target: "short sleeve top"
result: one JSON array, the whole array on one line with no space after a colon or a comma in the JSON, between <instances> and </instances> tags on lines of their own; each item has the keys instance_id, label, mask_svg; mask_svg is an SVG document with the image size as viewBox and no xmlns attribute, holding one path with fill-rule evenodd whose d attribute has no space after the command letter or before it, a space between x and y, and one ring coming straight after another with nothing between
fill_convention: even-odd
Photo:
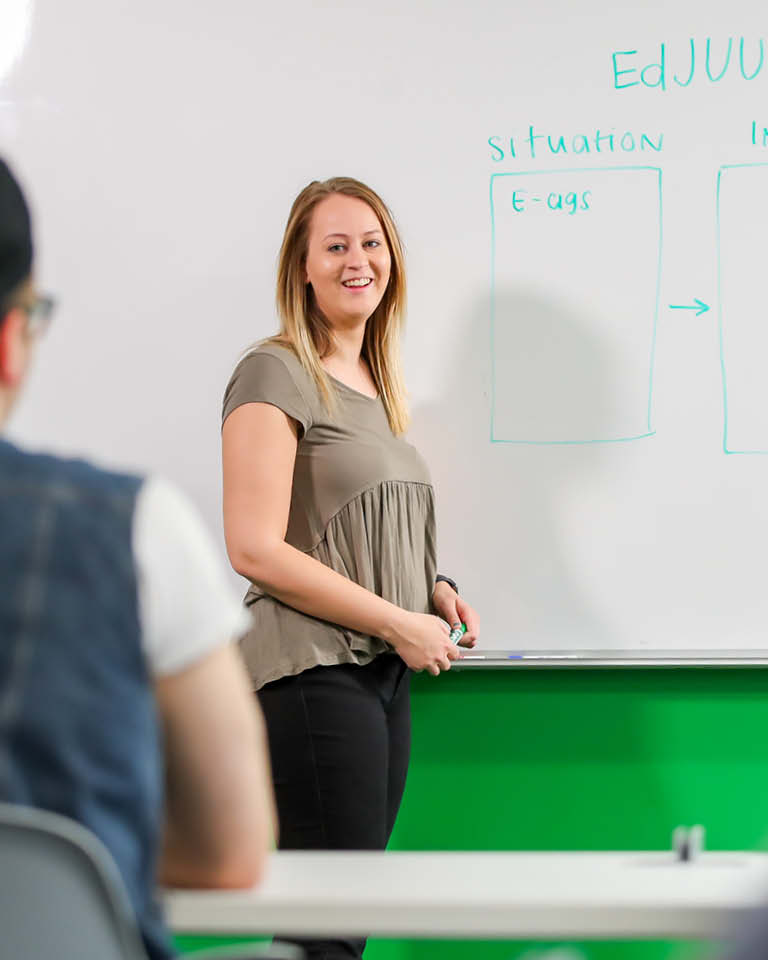
<instances>
[{"instance_id":1,"label":"short sleeve top","mask_svg":"<svg viewBox=\"0 0 768 960\"><path fill-rule=\"evenodd\" d=\"M331 384L336 393L337 409L329 414L314 383L290 348L268 343L247 354L236 367L224 394L222 421L242 403L263 402L275 405L300 425L286 538L287 542L369 590L406 610L429 613L436 572L436 534L434 493L427 466L415 447L392 433L381 398L371 398L332 378ZM317 666L345 663L367 664L378 654L393 649L384 641L302 613L252 585L244 598L253 618L253 626L240 642L255 690L271 681Z\"/></svg>"}]
</instances>

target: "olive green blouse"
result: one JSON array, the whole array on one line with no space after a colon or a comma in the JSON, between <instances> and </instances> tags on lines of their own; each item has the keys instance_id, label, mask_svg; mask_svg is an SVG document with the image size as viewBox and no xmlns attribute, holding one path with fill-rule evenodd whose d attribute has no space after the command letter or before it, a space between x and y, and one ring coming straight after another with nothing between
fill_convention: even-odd
<instances>
[{"instance_id":1,"label":"olive green blouse","mask_svg":"<svg viewBox=\"0 0 768 960\"><path fill-rule=\"evenodd\" d=\"M238 405L262 401L278 407L300 425L286 541L360 585L406 610L429 613L436 571L436 549L434 493L426 463L413 446L391 432L381 398L372 399L331 377L338 403L334 415L327 413L315 384L290 349L271 344L259 346L237 364L224 395L222 422ZM255 689L271 681L317 666L345 663L367 664L378 654L392 649L385 641L303 613L282 603L253 583L244 599L253 616L253 627L240 643Z\"/></svg>"}]
</instances>

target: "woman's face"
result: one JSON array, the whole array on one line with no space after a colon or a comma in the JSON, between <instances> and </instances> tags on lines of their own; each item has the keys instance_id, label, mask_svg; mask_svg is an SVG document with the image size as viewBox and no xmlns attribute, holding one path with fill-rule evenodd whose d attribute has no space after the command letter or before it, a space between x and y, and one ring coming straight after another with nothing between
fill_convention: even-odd
<instances>
[{"instance_id":1,"label":"woman's face","mask_svg":"<svg viewBox=\"0 0 768 960\"><path fill-rule=\"evenodd\" d=\"M364 200L340 194L332 194L316 205L311 218L305 267L307 282L312 286L318 306L332 327L350 327L367 320L381 301L389 281L391 260L390 253L380 222L371 207Z\"/></svg>"}]
</instances>

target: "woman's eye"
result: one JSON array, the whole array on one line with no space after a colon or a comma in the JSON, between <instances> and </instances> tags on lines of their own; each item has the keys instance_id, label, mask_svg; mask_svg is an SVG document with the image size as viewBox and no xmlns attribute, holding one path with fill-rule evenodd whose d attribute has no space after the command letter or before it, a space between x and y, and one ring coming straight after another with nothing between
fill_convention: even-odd
<instances>
[{"instance_id":1,"label":"woman's eye","mask_svg":"<svg viewBox=\"0 0 768 960\"><path fill-rule=\"evenodd\" d=\"M375 248L380 246L380 242L377 240L369 240L366 245L371 246Z\"/></svg>"},{"instance_id":2,"label":"woman's eye","mask_svg":"<svg viewBox=\"0 0 768 960\"><path fill-rule=\"evenodd\" d=\"M341 244L334 244L329 247L329 252L336 252L343 249L343 245Z\"/></svg>"}]
</instances>

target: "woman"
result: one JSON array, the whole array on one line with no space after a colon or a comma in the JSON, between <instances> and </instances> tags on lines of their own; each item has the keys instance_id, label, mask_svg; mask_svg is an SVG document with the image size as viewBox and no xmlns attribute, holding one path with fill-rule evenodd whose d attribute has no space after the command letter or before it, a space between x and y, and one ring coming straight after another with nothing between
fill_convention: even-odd
<instances>
[{"instance_id":1,"label":"woman","mask_svg":"<svg viewBox=\"0 0 768 960\"><path fill-rule=\"evenodd\" d=\"M277 301L282 333L248 353L236 367L225 394L223 412L224 523L229 556L234 569L253 583L246 598L255 626L243 642L243 653L267 720L283 849L385 849L404 789L410 746L409 669L437 675L459 657L448 627L464 622L468 629L460 644L474 647L479 629L476 614L456 592L454 582L436 575L434 499L426 464L402 436L408 421L398 345L405 307L405 272L401 243L389 211L376 194L357 180L339 178L309 184L294 201L279 259ZM304 941L310 960L361 957L365 940Z\"/></svg>"}]
</instances>

